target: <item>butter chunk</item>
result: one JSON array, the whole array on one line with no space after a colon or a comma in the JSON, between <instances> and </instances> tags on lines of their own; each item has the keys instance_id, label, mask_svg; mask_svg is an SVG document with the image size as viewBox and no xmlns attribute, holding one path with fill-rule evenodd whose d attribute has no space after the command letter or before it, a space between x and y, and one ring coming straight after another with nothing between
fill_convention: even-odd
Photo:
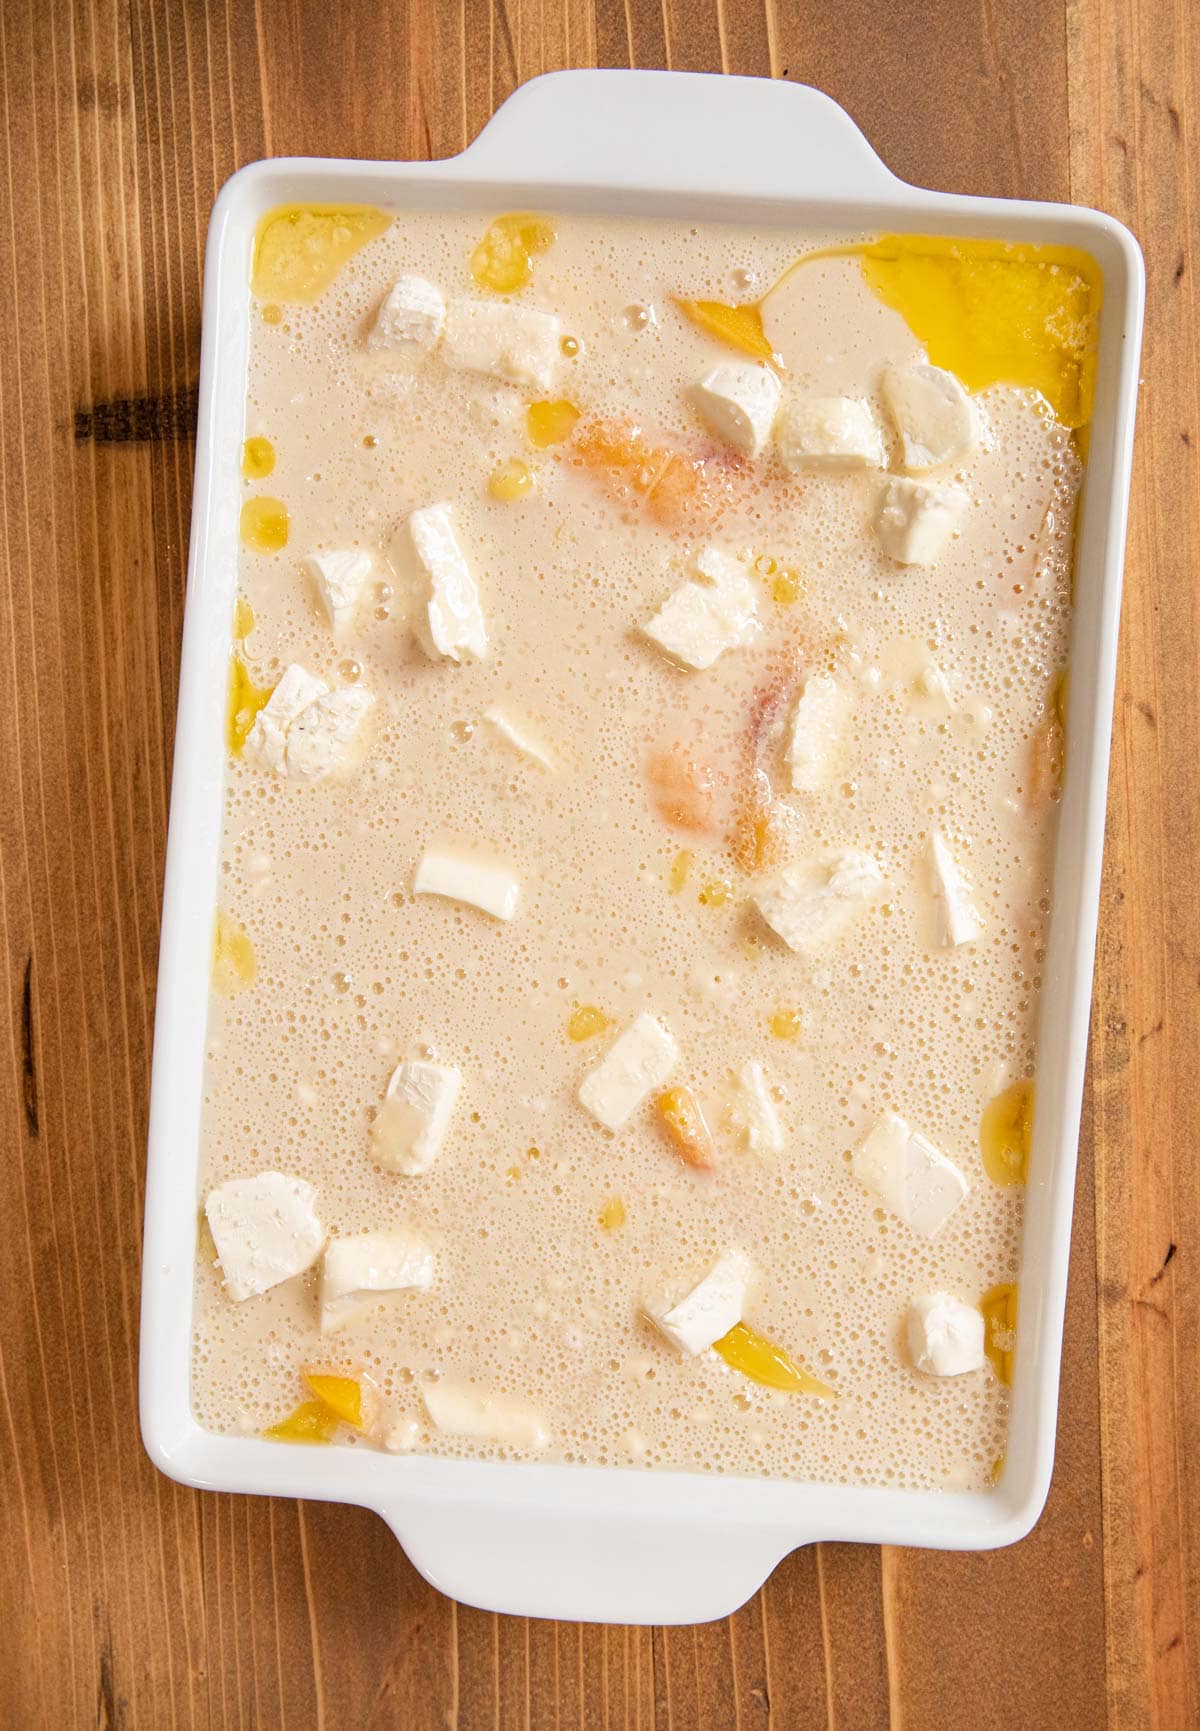
<instances>
[{"instance_id":1,"label":"butter chunk","mask_svg":"<svg viewBox=\"0 0 1200 1731\"><path fill-rule=\"evenodd\" d=\"M382 1296L408 1289L426 1290L432 1283L435 1261L432 1249L414 1234L403 1232L371 1232L332 1239L326 1248L323 1261L320 1296L322 1332L338 1331L374 1307Z\"/></svg>"},{"instance_id":2,"label":"butter chunk","mask_svg":"<svg viewBox=\"0 0 1200 1731\"><path fill-rule=\"evenodd\" d=\"M372 694L357 685L329 691L318 697L297 716L287 731L287 773L290 778L303 781L315 781L323 778L343 761L350 745L374 702Z\"/></svg>"},{"instance_id":3,"label":"butter chunk","mask_svg":"<svg viewBox=\"0 0 1200 1731\"><path fill-rule=\"evenodd\" d=\"M984 1317L979 1310L944 1292L938 1292L915 1299L909 1309L906 1325L907 1342L915 1368L927 1375L954 1376L980 1370L986 1362Z\"/></svg>"},{"instance_id":4,"label":"butter chunk","mask_svg":"<svg viewBox=\"0 0 1200 1731\"><path fill-rule=\"evenodd\" d=\"M969 500L962 488L898 477L888 481L881 492L875 518L876 533L883 551L898 564L933 566L959 528Z\"/></svg>"},{"instance_id":5,"label":"butter chunk","mask_svg":"<svg viewBox=\"0 0 1200 1731\"><path fill-rule=\"evenodd\" d=\"M287 774L287 735L290 725L315 699L328 693L330 687L324 679L311 674L299 664L291 664L285 670L267 702L257 715L245 742L244 757L264 768L270 768L281 774Z\"/></svg>"},{"instance_id":6,"label":"butter chunk","mask_svg":"<svg viewBox=\"0 0 1200 1731\"><path fill-rule=\"evenodd\" d=\"M640 626L641 633L675 660L695 670L706 670L727 650L752 644L761 630L754 587L738 561L712 547L702 551L695 562L699 580L689 580L676 590L651 619Z\"/></svg>"},{"instance_id":7,"label":"butter chunk","mask_svg":"<svg viewBox=\"0 0 1200 1731\"><path fill-rule=\"evenodd\" d=\"M550 388L560 357L561 323L558 316L509 302L465 298L452 300L447 309L441 354L446 363L453 368L485 373L514 384Z\"/></svg>"},{"instance_id":8,"label":"butter chunk","mask_svg":"<svg viewBox=\"0 0 1200 1731\"><path fill-rule=\"evenodd\" d=\"M420 582L419 607L416 622L417 635L427 655L435 660L442 656L456 662L482 659L487 651L487 633L478 590L455 528L452 506L444 501L412 512L405 526L408 545L393 543L400 568L412 570L414 559Z\"/></svg>"},{"instance_id":9,"label":"butter chunk","mask_svg":"<svg viewBox=\"0 0 1200 1731\"><path fill-rule=\"evenodd\" d=\"M943 947L954 947L976 941L983 931L983 921L972 899L970 885L956 864L942 835L935 830L930 836L929 859L933 890L937 936L938 943Z\"/></svg>"},{"instance_id":10,"label":"butter chunk","mask_svg":"<svg viewBox=\"0 0 1200 1731\"><path fill-rule=\"evenodd\" d=\"M823 470L885 467L885 455L881 432L866 401L842 396L795 396L787 398L776 424L776 447L780 459L787 467Z\"/></svg>"},{"instance_id":11,"label":"butter chunk","mask_svg":"<svg viewBox=\"0 0 1200 1731\"><path fill-rule=\"evenodd\" d=\"M884 401L901 440L903 468L915 474L967 458L978 439L977 417L973 404L958 379L951 372L922 362L905 366L888 365L882 372L881 387Z\"/></svg>"},{"instance_id":12,"label":"butter chunk","mask_svg":"<svg viewBox=\"0 0 1200 1731\"><path fill-rule=\"evenodd\" d=\"M441 1151L461 1087L461 1073L458 1069L420 1060L401 1062L392 1074L384 1101L372 1125L370 1135L372 1154L378 1164L386 1169L407 1176L418 1176L430 1168Z\"/></svg>"},{"instance_id":13,"label":"butter chunk","mask_svg":"<svg viewBox=\"0 0 1200 1731\"><path fill-rule=\"evenodd\" d=\"M373 569L373 557L368 551L360 549L345 549L308 555L303 561L304 568L312 579L327 614L335 636L340 636L352 625L361 597L363 588Z\"/></svg>"},{"instance_id":14,"label":"butter chunk","mask_svg":"<svg viewBox=\"0 0 1200 1731\"><path fill-rule=\"evenodd\" d=\"M808 951L836 938L880 893L885 879L873 856L852 848L827 850L812 860L794 863L760 884L753 898L765 921L788 946L798 952Z\"/></svg>"},{"instance_id":15,"label":"butter chunk","mask_svg":"<svg viewBox=\"0 0 1200 1731\"><path fill-rule=\"evenodd\" d=\"M311 782L324 778L343 761L375 699L359 685L332 690L326 682L295 663L286 669L266 705L259 713L246 740L245 756L261 767L268 768L289 779Z\"/></svg>"},{"instance_id":16,"label":"butter chunk","mask_svg":"<svg viewBox=\"0 0 1200 1731\"><path fill-rule=\"evenodd\" d=\"M888 1210L921 1235L932 1239L968 1193L969 1187L961 1172L925 1137L911 1128L905 1119L891 1111L885 1111L853 1156L852 1168L858 1180L874 1193Z\"/></svg>"},{"instance_id":17,"label":"butter chunk","mask_svg":"<svg viewBox=\"0 0 1200 1731\"><path fill-rule=\"evenodd\" d=\"M828 777L850 706L849 696L830 674L823 672L809 676L794 706L788 750L788 764L792 789L798 792L814 792L823 786Z\"/></svg>"},{"instance_id":18,"label":"butter chunk","mask_svg":"<svg viewBox=\"0 0 1200 1731\"><path fill-rule=\"evenodd\" d=\"M753 1153L780 1153L785 1145L777 1111L771 1095L762 1064L756 1060L749 1060L736 1072L728 1109L729 1123L746 1148Z\"/></svg>"},{"instance_id":19,"label":"butter chunk","mask_svg":"<svg viewBox=\"0 0 1200 1731\"><path fill-rule=\"evenodd\" d=\"M421 1386L422 1399L433 1423L444 1434L460 1437L485 1439L518 1448L536 1450L545 1447L549 1439L541 1418L532 1408L510 1397L486 1393L469 1386L443 1381Z\"/></svg>"},{"instance_id":20,"label":"butter chunk","mask_svg":"<svg viewBox=\"0 0 1200 1731\"><path fill-rule=\"evenodd\" d=\"M553 775L557 770L557 763L549 748L541 742L533 728L523 720L516 718L500 706L493 706L484 712L484 719L516 751L536 762Z\"/></svg>"},{"instance_id":21,"label":"butter chunk","mask_svg":"<svg viewBox=\"0 0 1200 1731\"><path fill-rule=\"evenodd\" d=\"M579 1089L579 1101L605 1128L618 1131L651 1093L665 1082L678 1060L678 1047L670 1031L650 1014L642 1012L622 1031L599 1064L586 1076Z\"/></svg>"},{"instance_id":22,"label":"butter chunk","mask_svg":"<svg viewBox=\"0 0 1200 1731\"><path fill-rule=\"evenodd\" d=\"M642 1312L684 1356L694 1356L709 1349L741 1321L753 1269L749 1259L738 1249L724 1252L705 1276L678 1300L664 1294L643 1299Z\"/></svg>"},{"instance_id":23,"label":"butter chunk","mask_svg":"<svg viewBox=\"0 0 1200 1731\"><path fill-rule=\"evenodd\" d=\"M435 284L415 274L404 274L398 278L382 303L367 339L367 348L373 352L396 352L402 355L418 350L431 351L441 336L446 314L446 305L441 291Z\"/></svg>"},{"instance_id":24,"label":"butter chunk","mask_svg":"<svg viewBox=\"0 0 1200 1731\"><path fill-rule=\"evenodd\" d=\"M770 367L744 363L721 363L693 388L693 398L705 420L714 433L744 455L757 457L770 437L780 402L781 388L777 374Z\"/></svg>"},{"instance_id":25,"label":"butter chunk","mask_svg":"<svg viewBox=\"0 0 1200 1731\"><path fill-rule=\"evenodd\" d=\"M448 848L430 848L422 855L414 880L414 893L437 895L474 906L500 920L511 920L517 911L521 888L520 879L505 866Z\"/></svg>"},{"instance_id":26,"label":"butter chunk","mask_svg":"<svg viewBox=\"0 0 1200 1731\"><path fill-rule=\"evenodd\" d=\"M316 1190L304 1180L272 1171L251 1178L227 1181L210 1192L204 1207L228 1294L238 1302L260 1294L306 1270L318 1259L326 1237L315 1211Z\"/></svg>"}]
</instances>

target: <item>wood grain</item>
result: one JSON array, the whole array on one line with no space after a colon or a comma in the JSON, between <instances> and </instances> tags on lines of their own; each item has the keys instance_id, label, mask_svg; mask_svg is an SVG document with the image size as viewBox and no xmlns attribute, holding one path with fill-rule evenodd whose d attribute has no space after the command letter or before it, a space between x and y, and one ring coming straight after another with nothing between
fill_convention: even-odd
<instances>
[{"instance_id":1,"label":"wood grain","mask_svg":"<svg viewBox=\"0 0 1200 1731\"><path fill-rule=\"evenodd\" d=\"M0 902L7 984L0 1088L0 1720L15 1729L189 1727L636 1731L917 1731L1186 1728L1200 1723L1200 1064L1200 295L1199 14L1193 0L970 0L883 7L871 0L418 0L0 0L0 647ZM1071 1281L1057 1474L1046 1516L1033 1537L1010 1552L969 1558L828 1545L799 1552L727 1623L664 1631L526 1623L456 1607L421 1582L378 1520L356 1509L191 1494L158 1477L140 1452L134 1408L138 1263L153 987L190 496L189 392L196 383L201 245L215 190L237 165L267 153L437 157L461 149L518 82L555 66L691 66L819 83L846 106L897 173L932 187L1093 202L1131 224L1147 252L1149 319L1116 721L1103 915Z\"/></svg>"}]
</instances>

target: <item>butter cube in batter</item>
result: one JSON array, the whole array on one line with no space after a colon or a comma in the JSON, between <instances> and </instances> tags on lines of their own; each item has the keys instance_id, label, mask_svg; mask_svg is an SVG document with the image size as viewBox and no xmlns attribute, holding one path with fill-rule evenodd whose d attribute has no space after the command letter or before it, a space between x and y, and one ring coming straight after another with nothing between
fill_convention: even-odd
<instances>
[{"instance_id":1,"label":"butter cube in batter","mask_svg":"<svg viewBox=\"0 0 1200 1731\"><path fill-rule=\"evenodd\" d=\"M308 1269L317 1260L325 1241L325 1232L315 1212L316 1190L303 1179L269 1171L254 1177L228 1181L215 1188L206 1199L205 1210L228 1295L238 1302L260 1294Z\"/></svg>"},{"instance_id":2,"label":"butter cube in batter","mask_svg":"<svg viewBox=\"0 0 1200 1731\"><path fill-rule=\"evenodd\" d=\"M461 1072L455 1068L424 1061L404 1061L396 1067L388 1086L386 1097L370 1130L372 1153L378 1164L390 1171L414 1177L428 1170L441 1151L461 1087Z\"/></svg>"},{"instance_id":3,"label":"butter cube in batter","mask_svg":"<svg viewBox=\"0 0 1200 1731\"><path fill-rule=\"evenodd\" d=\"M693 389L694 400L704 418L715 434L746 456L757 457L770 437L780 402L781 388L778 376L770 367L731 361L717 366Z\"/></svg>"},{"instance_id":4,"label":"butter cube in batter","mask_svg":"<svg viewBox=\"0 0 1200 1731\"><path fill-rule=\"evenodd\" d=\"M643 1012L620 1034L599 1064L585 1078L579 1089L579 1100L605 1128L618 1131L651 1093L665 1082L678 1061L678 1047L670 1031L651 1015Z\"/></svg>"},{"instance_id":5,"label":"butter cube in batter","mask_svg":"<svg viewBox=\"0 0 1200 1731\"><path fill-rule=\"evenodd\" d=\"M432 1284L435 1258L431 1249L417 1235L408 1232L371 1232L332 1239L327 1246L323 1261L320 1296L322 1332L332 1332L343 1328L376 1305L381 1297L406 1289L426 1289Z\"/></svg>"},{"instance_id":6,"label":"butter cube in batter","mask_svg":"<svg viewBox=\"0 0 1200 1731\"><path fill-rule=\"evenodd\" d=\"M431 351L441 336L446 314L445 300L440 289L426 278L413 274L404 274L397 279L380 307L367 341L368 350L377 353L410 354L415 351Z\"/></svg>"},{"instance_id":7,"label":"butter cube in batter","mask_svg":"<svg viewBox=\"0 0 1200 1731\"><path fill-rule=\"evenodd\" d=\"M303 561L304 568L312 579L327 614L335 636L342 636L353 623L364 586L373 569L373 559L368 551L361 549L343 549L308 555Z\"/></svg>"},{"instance_id":8,"label":"butter cube in batter","mask_svg":"<svg viewBox=\"0 0 1200 1731\"><path fill-rule=\"evenodd\" d=\"M793 951L809 951L835 939L877 898L885 883L881 869L872 856L854 848L829 849L812 860L791 864L761 883L752 898L768 925Z\"/></svg>"},{"instance_id":9,"label":"butter cube in batter","mask_svg":"<svg viewBox=\"0 0 1200 1731\"><path fill-rule=\"evenodd\" d=\"M891 1110L885 1111L853 1156L852 1168L859 1181L874 1193L888 1210L923 1237L934 1237L968 1193L969 1186L958 1168L919 1132L913 1131L905 1119Z\"/></svg>"},{"instance_id":10,"label":"butter cube in batter","mask_svg":"<svg viewBox=\"0 0 1200 1731\"><path fill-rule=\"evenodd\" d=\"M643 1300L643 1313L684 1356L694 1356L708 1349L740 1321L753 1271L750 1261L741 1250L733 1249L723 1254L704 1277L680 1298L659 1294Z\"/></svg>"}]
</instances>

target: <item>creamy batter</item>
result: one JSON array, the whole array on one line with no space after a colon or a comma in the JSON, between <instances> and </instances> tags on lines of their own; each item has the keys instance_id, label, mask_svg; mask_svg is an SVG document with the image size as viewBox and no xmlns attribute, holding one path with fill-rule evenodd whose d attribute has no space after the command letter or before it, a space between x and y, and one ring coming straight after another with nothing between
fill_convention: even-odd
<instances>
[{"instance_id":1,"label":"creamy batter","mask_svg":"<svg viewBox=\"0 0 1200 1731\"><path fill-rule=\"evenodd\" d=\"M245 500L278 500L288 517L240 552L237 650L245 686L265 694L292 663L376 703L333 774L299 783L236 751L229 758L198 1203L221 1183L273 1170L307 1180L328 1235L409 1229L433 1250L431 1283L385 1297L345 1330L320 1332L318 1267L237 1302L200 1227L192 1397L199 1422L215 1431L262 1432L304 1399L303 1366L368 1376L382 1397L379 1420L337 1442L908 1487L983 1487L1003 1457L1008 1398L1001 1350L964 1375L923 1374L905 1338L910 1304L941 1291L972 1305L1019 1276L1022 1185L994 1183L980 1152L987 1103L1036 1072L1035 1032L1051 885L1056 691L1068 648L1071 522L1081 469L1071 434L1034 390L999 384L975 393L979 441L947 475L970 503L933 566L896 564L874 529L881 469L786 469L771 455L740 457L699 416L691 387L716 365L746 360L681 312L672 297L750 304L828 235L562 216L515 301L557 314L565 336L550 389L447 366L440 352L381 353L367 341L382 300L401 273L417 273L450 297L482 294L469 266L490 215L412 212L357 248L313 301L255 300L248 388ZM898 475L898 441L880 395L881 368L926 360L907 320L877 296L856 256L829 256L793 272L760 308L785 391L864 400ZM833 1399L763 1387L710 1350L682 1356L642 1312L648 1294L692 1286L730 1248L754 1266L745 1320L833 1391ZM580 1083L639 1011L667 1026L680 1051L670 1084L690 1089L713 1134L712 1169L685 1164L650 1100L616 1133L579 1103ZM480 660L430 659L415 628L422 601L388 552L409 512L449 501L486 618L488 648ZM835 848L869 852L885 884L838 938L800 954L778 938L755 905L756 888L782 862ZM639 632L710 547L738 559L752 586L761 632L702 671L677 664ZM855 1150L887 1110L898 1112L959 1169L969 1192L932 1239L907 1226L851 1170ZM439 1157L417 1177L383 1169L372 1156L371 1126L398 1061L423 1058L461 1071L462 1089ZM419 859L439 843L502 862L521 883L512 920L413 889ZM786 764L788 716L805 679L823 670L837 683L843 720L813 788L792 790ZM484 1392L537 1417L537 1442L446 1435L421 1396L439 1382ZM336 639L302 559L314 551L359 548L374 562L351 624ZM954 947L940 944L927 853L936 830L969 884L981 934ZM759 1063L782 1129L782 1151L752 1150L737 1130L735 1071ZM636 457L615 450L631 425L703 480L679 501L642 490ZM568 401L580 417L555 444L534 443L526 414L536 400ZM539 744L551 767L522 752L486 714L497 710Z\"/></svg>"}]
</instances>

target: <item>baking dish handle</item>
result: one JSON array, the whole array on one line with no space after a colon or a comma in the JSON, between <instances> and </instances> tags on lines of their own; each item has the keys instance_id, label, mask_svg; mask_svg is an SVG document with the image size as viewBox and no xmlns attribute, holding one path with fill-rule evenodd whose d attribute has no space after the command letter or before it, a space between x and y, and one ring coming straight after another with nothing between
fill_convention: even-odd
<instances>
[{"instance_id":1,"label":"baking dish handle","mask_svg":"<svg viewBox=\"0 0 1200 1731\"><path fill-rule=\"evenodd\" d=\"M455 164L498 182L601 186L605 188L794 199L809 193L869 201L899 185L846 112L826 94L803 84L751 77L608 69L557 72L540 76L519 87Z\"/></svg>"},{"instance_id":2,"label":"baking dish handle","mask_svg":"<svg viewBox=\"0 0 1200 1731\"><path fill-rule=\"evenodd\" d=\"M577 1621L636 1624L688 1624L731 1615L756 1591L795 1542L772 1529L721 1527L679 1519L617 1520L601 1512L438 1500L378 1508L415 1566L432 1585L459 1602L509 1614Z\"/></svg>"}]
</instances>

